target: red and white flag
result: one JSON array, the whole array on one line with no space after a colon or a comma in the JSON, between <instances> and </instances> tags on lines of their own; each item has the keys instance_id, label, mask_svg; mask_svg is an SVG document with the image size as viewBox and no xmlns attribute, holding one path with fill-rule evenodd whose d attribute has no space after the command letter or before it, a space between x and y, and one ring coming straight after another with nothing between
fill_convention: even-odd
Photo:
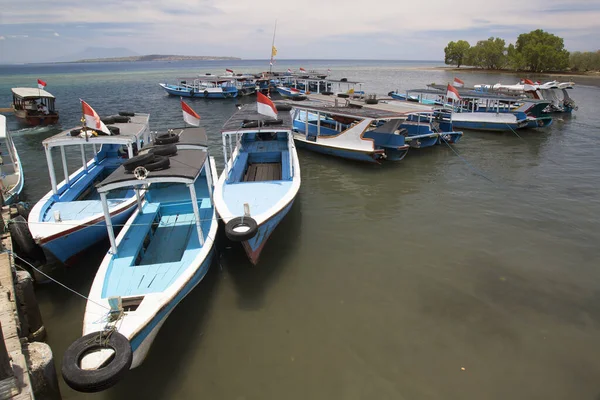
<instances>
[{"instance_id":1,"label":"red and white flag","mask_svg":"<svg viewBox=\"0 0 600 400\"><path fill-rule=\"evenodd\" d=\"M526 78L524 79L523 80L523 90L527 92L533 92L537 89L534 82Z\"/></svg>"},{"instance_id":2,"label":"red and white flag","mask_svg":"<svg viewBox=\"0 0 600 400\"><path fill-rule=\"evenodd\" d=\"M306 70L304 68L300 67L299 70L301 72L306 72Z\"/></svg>"},{"instance_id":3,"label":"red and white flag","mask_svg":"<svg viewBox=\"0 0 600 400\"><path fill-rule=\"evenodd\" d=\"M196 127L200 125L200 116L187 104L181 98L181 105L183 114L183 118L186 123L192 126L196 126Z\"/></svg>"},{"instance_id":4,"label":"red and white flag","mask_svg":"<svg viewBox=\"0 0 600 400\"><path fill-rule=\"evenodd\" d=\"M454 80L453 86L456 87L462 87L464 86L464 82L458 78L455 77Z\"/></svg>"},{"instance_id":5,"label":"red and white flag","mask_svg":"<svg viewBox=\"0 0 600 400\"><path fill-rule=\"evenodd\" d=\"M460 94L459 96L458 90L454 87L452 85L448 84L447 89L447 93L446 95L448 99L459 100L461 99Z\"/></svg>"},{"instance_id":6,"label":"red and white flag","mask_svg":"<svg viewBox=\"0 0 600 400\"><path fill-rule=\"evenodd\" d=\"M111 132L101 120L99 116L95 110L88 104L84 101L80 99L82 105L82 109L85 120L85 126L92 129L106 133L107 135L111 135Z\"/></svg>"},{"instance_id":7,"label":"red and white flag","mask_svg":"<svg viewBox=\"0 0 600 400\"><path fill-rule=\"evenodd\" d=\"M38 86L39 89L44 89L47 84L47 83L40 79L37 80Z\"/></svg>"},{"instance_id":8,"label":"red and white flag","mask_svg":"<svg viewBox=\"0 0 600 400\"><path fill-rule=\"evenodd\" d=\"M267 116L274 118L277 118L277 110L275 104L267 97L261 93L257 91L257 109L258 113Z\"/></svg>"},{"instance_id":9,"label":"red and white flag","mask_svg":"<svg viewBox=\"0 0 600 400\"><path fill-rule=\"evenodd\" d=\"M229 73L233 74L234 72L234 71L230 69L226 69L226 72Z\"/></svg>"},{"instance_id":10,"label":"red and white flag","mask_svg":"<svg viewBox=\"0 0 600 400\"><path fill-rule=\"evenodd\" d=\"M524 79L523 80L523 84L533 85L536 84L532 81L526 78Z\"/></svg>"},{"instance_id":11,"label":"red and white flag","mask_svg":"<svg viewBox=\"0 0 600 400\"><path fill-rule=\"evenodd\" d=\"M287 72L290 73L292 73L292 70L288 68Z\"/></svg>"}]
</instances>

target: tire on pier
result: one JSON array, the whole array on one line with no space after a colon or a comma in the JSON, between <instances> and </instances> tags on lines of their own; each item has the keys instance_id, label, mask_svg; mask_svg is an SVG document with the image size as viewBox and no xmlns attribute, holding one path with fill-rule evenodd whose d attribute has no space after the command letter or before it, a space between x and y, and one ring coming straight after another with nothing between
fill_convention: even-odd
<instances>
[{"instance_id":1,"label":"tire on pier","mask_svg":"<svg viewBox=\"0 0 600 400\"><path fill-rule=\"evenodd\" d=\"M32 261L38 261L42 263L46 263L46 259L42 249L34 240L29 230L27 220L21 215L19 215L10 222L8 227L12 240L15 245L15 253L22 258Z\"/></svg>"},{"instance_id":2,"label":"tire on pier","mask_svg":"<svg viewBox=\"0 0 600 400\"><path fill-rule=\"evenodd\" d=\"M225 233L229 240L236 242L246 241L252 238L257 234L258 230L258 226L256 222L253 218L249 217L237 217L230 220L225 226Z\"/></svg>"},{"instance_id":3,"label":"tire on pier","mask_svg":"<svg viewBox=\"0 0 600 400\"><path fill-rule=\"evenodd\" d=\"M84 336L78 339L70 345L64 354L61 373L66 383L72 388L78 391L90 393L105 390L113 386L122 379L130 368L133 360L133 352L129 340L117 331L107 332L102 332L98 331ZM92 370L85 370L81 368L80 362L85 354L99 349L112 349L115 355L109 360L108 364L98 369Z\"/></svg>"},{"instance_id":4,"label":"tire on pier","mask_svg":"<svg viewBox=\"0 0 600 400\"><path fill-rule=\"evenodd\" d=\"M145 165L154 161L155 155L152 153L147 153L145 154L141 154L137 156L131 158L123 162L123 166L127 172L133 172L134 169L140 166L145 166Z\"/></svg>"},{"instance_id":5,"label":"tire on pier","mask_svg":"<svg viewBox=\"0 0 600 400\"><path fill-rule=\"evenodd\" d=\"M179 142L179 137L177 134L173 133L165 133L167 134L162 134L157 136L154 141L155 145L160 145L173 144Z\"/></svg>"},{"instance_id":6,"label":"tire on pier","mask_svg":"<svg viewBox=\"0 0 600 400\"><path fill-rule=\"evenodd\" d=\"M150 150L150 152L157 156L171 156L176 154L177 152L177 146L174 144L168 144L166 145L162 145L156 146Z\"/></svg>"}]
</instances>

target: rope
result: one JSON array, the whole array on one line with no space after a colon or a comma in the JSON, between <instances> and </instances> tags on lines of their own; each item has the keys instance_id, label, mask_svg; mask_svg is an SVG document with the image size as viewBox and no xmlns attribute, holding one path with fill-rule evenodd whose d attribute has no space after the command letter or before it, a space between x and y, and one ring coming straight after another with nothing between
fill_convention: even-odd
<instances>
[{"instance_id":1,"label":"rope","mask_svg":"<svg viewBox=\"0 0 600 400\"><path fill-rule=\"evenodd\" d=\"M492 183L494 183L494 181L489 178L482 172L471 164L458 153L446 140L442 135L439 136L443 141L454 153L456 155L468 166L478 175L482 177Z\"/></svg>"},{"instance_id":2,"label":"rope","mask_svg":"<svg viewBox=\"0 0 600 400\"><path fill-rule=\"evenodd\" d=\"M1 253L6 253L10 255L14 258L16 258L20 260L31 267L31 268L44 276L55 283L71 292L84 299L101 307L110 311L110 309L105 306L90 299L84 295L69 287L40 270L26 260L19 256L15 253L11 251L6 250ZM22 270L26 271L23 267L17 266Z\"/></svg>"}]
</instances>

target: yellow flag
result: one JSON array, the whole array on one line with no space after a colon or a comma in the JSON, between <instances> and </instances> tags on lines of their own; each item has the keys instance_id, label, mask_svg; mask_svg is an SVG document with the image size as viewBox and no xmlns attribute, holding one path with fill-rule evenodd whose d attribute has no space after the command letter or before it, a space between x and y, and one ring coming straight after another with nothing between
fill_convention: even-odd
<instances>
[{"instance_id":1,"label":"yellow flag","mask_svg":"<svg viewBox=\"0 0 600 400\"><path fill-rule=\"evenodd\" d=\"M272 46L272 57L276 56L277 52L277 50L275 46Z\"/></svg>"},{"instance_id":2,"label":"yellow flag","mask_svg":"<svg viewBox=\"0 0 600 400\"><path fill-rule=\"evenodd\" d=\"M347 93L350 94L354 94L354 88L350 88L352 89L349 89Z\"/></svg>"}]
</instances>

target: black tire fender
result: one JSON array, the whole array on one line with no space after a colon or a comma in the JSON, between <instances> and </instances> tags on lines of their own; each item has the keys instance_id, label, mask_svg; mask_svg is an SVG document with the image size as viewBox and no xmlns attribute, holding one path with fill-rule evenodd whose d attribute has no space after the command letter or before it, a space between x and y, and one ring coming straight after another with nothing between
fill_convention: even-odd
<instances>
[{"instance_id":1,"label":"black tire fender","mask_svg":"<svg viewBox=\"0 0 600 400\"><path fill-rule=\"evenodd\" d=\"M209 96L209 92L206 90L203 92L204 96L204 97L208 97Z\"/></svg>"},{"instance_id":2,"label":"black tire fender","mask_svg":"<svg viewBox=\"0 0 600 400\"><path fill-rule=\"evenodd\" d=\"M279 111L291 111L292 108L293 107L287 104L276 104L276 109Z\"/></svg>"},{"instance_id":3,"label":"black tire fender","mask_svg":"<svg viewBox=\"0 0 600 400\"><path fill-rule=\"evenodd\" d=\"M61 372L66 383L72 388L78 391L89 393L98 392L110 388L120 381L129 370L133 360L133 352L129 340L117 331L111 332L93 332L78 339L70 345L64 353ZM110 348L115 352L114 356L107 365L95 370L85 370L80 367L80 362L85 353L104 348Z\"/></svg>"},{"instance_id":4,"label":"black tire fender","mask_svg":"<svg viewBox=\"0 0 600 400\"><path fill-rule=\"evenodd\" d=\"M245 241L251 239L257 234L258 230L258 224L253 218L249 217L237 217L230 220L225 226L225 233L229 240L237 242Z\"/></svg>"},{"instance_id":5,"label":"black tire fender","mask_svg":"<svg viewBox=\"0 0 600 400\"><path fill-rule=\"evenodd\" d=\"M123 111L118 112L119 116L124 116L131 117L135 116L135 113L133 112Z\"/></svg>"},{"instance_id":6,"label":"black tire fender","mask_svg":"<svg viewBox=\"0 0 600 400\"><path fill-rule=\"evenodd\" d=\"M154 141L155 145L160 145L173 144L179 142L179 136L176 134L172 133L168 133L166 134L162 134L157 136Z\"/></svg>"},{"instance_id":7,"label":"black tire fender","mask_svg":"<svg viewBox=\"0 0 600 400\"><path fill-rule=\"evenodd\" d=\"M104 117L106 118L101 118L101 120L104 124L108 125L109 124L113 124L117 122L115 118L116 117Z\"/></svg>"},{"instance_id":8,"label":"black tire fender","mask_svg":"<svg viewBox=\"0 0 600 400\"><path fill-rule=\"evenodd\" d=\"M130 117L126 116L122 116L118 115L119 116L115 116L111 117L114 122L112 123L126 123L130 122Z\"/></svg>"},{"instance_id":9,"label":"black tire fender","mask_svg":"<svg viewBox=\"0 0 600 400\"><path fill-rule=\"evenodd\" d=\"M350 96L348 94L344 93L339 93L338 92L337 97L342 98L349 98Z\"/></svg>"},{"instance_id":10,"label":"black tire fender","mask_svg":"<svg viewBox=\"0 0 600 400\"><path fill-rule=\"evenodd\" d=\"M141 154L137 156L131 158L123 162L123 166L127 172L131 172L139 166L144 166L149 163L153 162L155 157L153 153L148 153L144 154Z\"/></svg>"},{"instance_id":11,"label":"black tire fender","mask_svg":"<svg viewBox=\"0 0 600 400\"><path fill-rule=\"evenodd\" d=\"M176 154L177 152L177 146L174 144L169 144L165 145L161 145L153 147L150 151L151 152L155 155L158 156L171 156Z\"/></svg>"},{"instance_id":12,"label":"black tire fender","mask_svg":"<svg viewBox=\"0 0 600 400\"><path fill-rule=\"evenodd\" d=\"M153 162L148 163L144 165L144 168L149 171L153 171L167 169L170 165L170 161L168 157L156 155Z\"/></svg>"},{"instance_id":13,"label":"black tire fender","mask_svg":"<svg viewBox=\"0 0 600 400\"><path fill-rule=\"evenodd\" d=\"M28 204L21 202L15 204L15 208L17 212L18 215L21 216L27 221L30 213L30 208Z\"/></svg>"},{"instance_id":14,"label":"black tire fender","mask_svg":"<svg viewBox=\"0 0 600 400\"><path fill-rule=\"evenodd\" d=\"M120 133L120 129L118 127L114 126L107 126L108 130L110 131L112 135L119 135Z\"/></svg>"},{"instance_id":15,"label":"black tire fender","mask_svg":"<svg viewBox=\"0 0 600 400\"><path fill-rule=\"evenodd\" d=\"M27 221L23 216L19 215L10 222L8 227L12 239L15 243L17 248L20 250L21 254L17 254L20 256L27 259L44 263L46 260L43 250L34 240L29 230Z\"/></svg>"}]
</instances>

